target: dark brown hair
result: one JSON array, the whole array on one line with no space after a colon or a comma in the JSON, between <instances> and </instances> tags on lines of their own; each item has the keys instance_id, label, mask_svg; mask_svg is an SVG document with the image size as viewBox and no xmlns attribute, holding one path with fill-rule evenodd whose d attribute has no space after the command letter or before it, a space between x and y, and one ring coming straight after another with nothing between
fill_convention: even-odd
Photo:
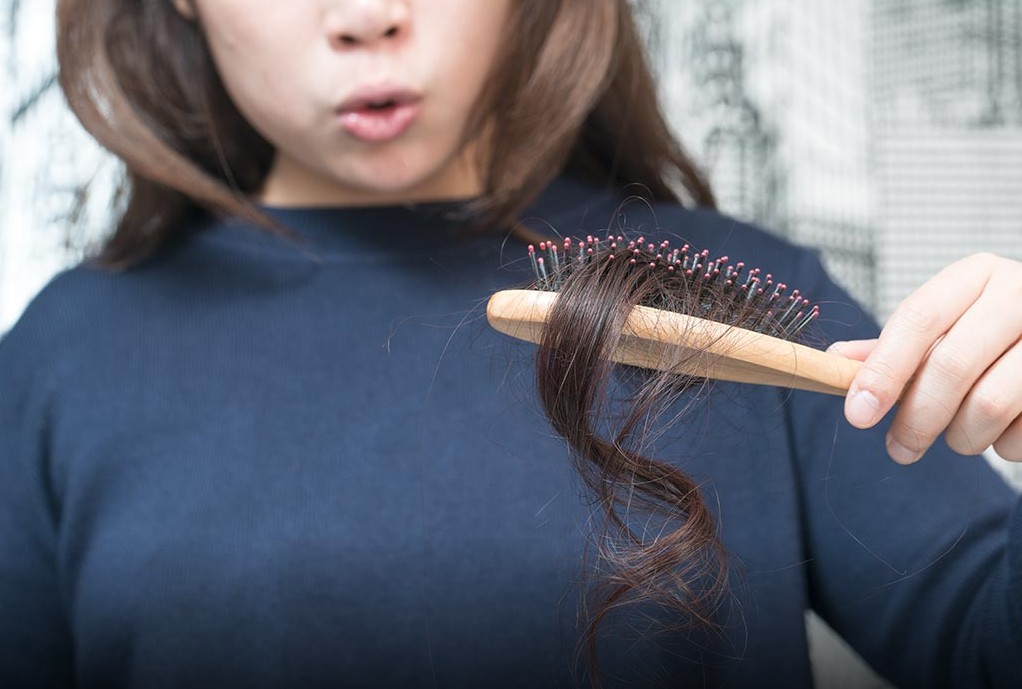
<instances>
[{"instance_id":1,"label":"dark brown hair","mask_svg":"<svg viewBox=\"0 0 1022 689\"><path fill-rule=\"evenodd\" d=\"M537 386L543 409L554 430L566 439L574 457L576 469L596 499L602 527L595 540L599 562L605 565L598 604L588 616L579 642L584 645L591 679L598 687L597 634L605 617L624 604L642 600L663 606L670 614L665 630L718 631L718 611L730 589L729 569L714 517L704 502L697 482L674 464L648 456L655 435L664 433L702 399L706 379L676 372L713 369L714 354L680 347L667 350L660 359L663 370L648 371L612 363L613 355L623 343L633 353L644 345L627 337L624 326L635 305L688 315L789 340L805 340L803 330L819 312L797 289L786 295L787 286L741 263L729 265L727 257L711 258L707 251L690 251L688 245L672 248L667 240L651 243L614 236L604 240L591 237L583 240L529 250L537 280L531 288L559 293L546 319L537 359ZM644 518L655 517L661 527L648 530Z\"/></svg>"},{"instance_id":2,"label":"dark brown hair","mask_svg":"<svg viewBox=\"0 0 1022 689\"><path fill-rule=\"evenodd\" d=\"M279 234L289 234L258 211L249 197L261 189L273 157L273 147L245 121L226 94L198 25L180 16L168 0L59 0L57 4L59 79L67 101L87 131L126 164L125 205L114 232L98 255L98 264L113 268L128 267L154 252L177 232L184 217L199 207L245 218ZM486 160L483 194L473 206L477 228L512 227L519 213L552 178L565 169L600 185L642 184L653 200L678 200L677 189L692 203L714 205L709 187L671 133L659 109L655 88L627 0L519 0L513 1L506 42L496 60L494 77L481 95L465 138L471 141L490 120L494 125L493 150Z\"/></svg>"},{"instance_id":3,"label":"dark brown hair","mask_svg":"<svg viewBox=\"0 0 1022 689\"><path fill-rule=\"evenodd\" d=\"M543 409L554 430L567 441L575 460L575 469L596 498L596 507L605 518L592 520L603 527L594 533L597 563L608 573L596 581L595 602L586 612L579 642L593 684L601 686L597 650L598 632L611 611L643 598L673 611L674 628L713 627L713 610L726 588L727 574L724 549L717 536L716 523L704 503L697 484L677 467L642 453L647 424L696 380L679 376L653 375L611 364L610 354L622 337L623 326L634 305L661 294L645 269L629 270L626 260L602 261L595 269L566 279L547 322L537 358L537 386ZM652 530L658 536L646 539L629 525L643 514L662 518L665 528ZM626 397L615 406L609 387L613 370L632 374L620 386Z\"/></svg>"}]
</instances>

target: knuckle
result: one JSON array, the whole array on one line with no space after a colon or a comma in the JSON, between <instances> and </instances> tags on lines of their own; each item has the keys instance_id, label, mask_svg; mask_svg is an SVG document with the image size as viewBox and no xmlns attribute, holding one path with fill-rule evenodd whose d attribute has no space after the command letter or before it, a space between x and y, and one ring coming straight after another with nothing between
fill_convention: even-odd
<instances>
[{"instance_id":1,"label":"knuckle","mask_svg":"<svg viewBox=\"0 0 1022 689\"><path fill-rule=\"evenodd\" d=\"M894 377L895 371L895 367L888 361L884 359L877 359L869 362L867 366L868 370L877 378L883 380Z\"/></svg>"},{"instance_id":2,"label":"knuckle","mask_svg":"<svg viewBox=\"0 0 1022 689\"><path fill-rule=\"evenodd\" d=\"M946 379L956 381L966 378L969 374L972 367L971 357L964 351L960 347L950 344L945 340L935 347L929 358L929 363L934 371Z\"/></svg>"},{"instance_id":3,"label":"knuckle","mask_svg":"<svg viewBox=\"0 0 1022 689\"><path fill-rule=\"evenodd\" d=\"M1013 304L1019 304L1022 300L1022 280L1016 280L1015 284L1005 286L1004 290L1006 299L1010 301Z\"/></svg>"},{"instance_id":4,"label":"knuckle","mask_svg":"<svg viewBox=\"0 0 1022 689\"><path fill-rule=\"evenodd\" d=\"M901 326L912 333L927 333L936 329L939 324L939 313L932 308L908 298L900 307L892 319L897 319Z\"/></svg>"},{"instance_id":5,"label":"knuckle","mask_svg":"<svg viewBox=\"0 0 1022 689\"><path fill-rule=\"evenodd\" d=\"M871 390L882 402L889 393L889 390L904 379L904 375L899 375L897 370L893 364L887 360L879 358L875 360L868 360L859 373L862 388Z\"/></svg>"},{"instance_id":6,"label":"knuckle","mask_svg":"<svg viewBox=\"0 0 1022 689\"><path fill-rule=\"evenodd\" d=\"M925 448L932 444L936 437L937 433L926 428L917 422L909 419L902 419L892 427L890 433L891 437L905 447L912 449L920 449Z\"/></svg>"},{"instance_id":7,"label":"knuckle","mask_svg":"<svg viewBox=\"0 0 1022 689\"><path fill-rule=\"evenodd\" d=\"M995 263L1001 258L992 252L982 251L970 254L964 259L970 263L987 264Z\"/></svg>"},{"instance_id":8,"label":"knuckle","mask_svg":"<svg viewBox=\"0 0 1022 689\"><path fill-rule=\"evenodd\" d=\"M958 424L953 424L948 430L945 436L946 443L951 449L960 454L967 455L975 455L981 453L990 444L987 442L979 441L975 438Z\"/></svg>"},{"instance_id":9,"label":"knuckle","mask_svg":"<svg viewBox=\"0 0 1022 689\"><path fill-rule=\"evenodd\" d=\"M1006 426L1014 416L1014 400L1004 389L991 386L976 390L972 395L968 403L980 424Z\"/></svg>"},{"instance_id":10,"label":"knuckle","mask_svg":"<svg viewBox=\"0 0 1022 689\"><path fill-rule=\"evenodd\" d=\"M1022 263L1007 260L998 257L998 263L1003 264L1004 270L991 269L990 289L999 295L1003 303L1018 305L1018 300L1022 295Z\"/></svg>"}]
</instances>

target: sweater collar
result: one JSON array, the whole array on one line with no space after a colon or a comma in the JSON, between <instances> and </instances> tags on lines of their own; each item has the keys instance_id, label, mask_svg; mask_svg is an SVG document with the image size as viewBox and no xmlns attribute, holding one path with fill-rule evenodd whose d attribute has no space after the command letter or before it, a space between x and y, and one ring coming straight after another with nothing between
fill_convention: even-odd
<instances>
[{"instance_id":1,"label":"sweater collar","mask_svg":"<svg viewBox=\"0 0 1022 689\"><path fill-rule=\"evenodd\" d=\"M350 207L280 207L258 206L267 215L292 231L317 253L325 255L404 255L429 252L483 236L502 239L510 233L510 228L488 232L473 231L473 223L467 211L468 202L446 201L384 206ZM521 216L524 224L542 232L551 228L568 230L584 216L598 196L587 185L563 176L551 182ZM244 220L229 218L221 221L212 221L206 228L216 240L267 250L295 252L297 248L292 243Z\"/></svg>"}]
</instances>

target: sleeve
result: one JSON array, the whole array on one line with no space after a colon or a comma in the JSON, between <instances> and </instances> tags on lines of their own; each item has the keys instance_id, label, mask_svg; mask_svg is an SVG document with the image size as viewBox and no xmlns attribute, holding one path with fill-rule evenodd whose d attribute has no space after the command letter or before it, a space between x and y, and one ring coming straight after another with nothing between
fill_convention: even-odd
<instances>
[{"instance_id":1,"label":"sleeve","mask_svg":"<svg viewBox=\"0 0 1022 689\"><path fill-rule=\"evenodd\" d=\"M957 455L940 438L920 461L908 467L897 465L886 456L884 440L893 412L876 428L864 431L853 428L844 420L842 398L797 392L789 399L788 424L796 449L805 540L809 560L810 596L814 609L879 672L902 689L952 687L957 689L1022 687L1022 510L1018 496L982 458ZM852 299L828 279L814 255L807 259L818 278L811 294L823 310L839 314L821 323L830 340L875 337L878 327L855 306Z\"/></svg>"},{"instance_id":2,"label":"sleeve","mask_svg":"<svg viewBox=\"0 0 1022 689\"><path fill-rule=\"evenodd\" d=\"M0 612L0 686L11 689L26 687L68 687L73 685L72 646L57 581L57 505L50 487L47 464L47 401L50 397L45 380L52 370L43 364L39 320L26 312L15 326L0 339Z\"/></svg>"}]
</instances>

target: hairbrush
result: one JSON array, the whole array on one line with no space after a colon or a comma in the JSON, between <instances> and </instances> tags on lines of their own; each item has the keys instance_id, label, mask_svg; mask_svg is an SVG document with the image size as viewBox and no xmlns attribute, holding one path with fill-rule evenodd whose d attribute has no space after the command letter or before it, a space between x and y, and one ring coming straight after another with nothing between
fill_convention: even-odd
<instances>
[{"instance_id":1,"label":"hairbrush","mask_svg":"<svg viewBox=\"0 0 1022 689\"><path fill-rule=\"evenodd\" d=\"M532 288L496 292L486 306L488 322L499 332L537 344L542 341L544 328L561 292L574 282L611 280L625 290L639 285L637 302L631 310L609 359L619 363L704 378L786 387L844 396L861 363L793 341L819 315L819 309L797 290L786 294L788 286L757 269L746 269L745 263L730 264L728 257L710 258L708 250L694 251L687 245L673 249L668 242L649 243L642 237L633 240L611 235L604 240L590 236L583 240L565 239L560 247L553 241L527 247L535 279Z\"/></svg>"}]
</instances>

